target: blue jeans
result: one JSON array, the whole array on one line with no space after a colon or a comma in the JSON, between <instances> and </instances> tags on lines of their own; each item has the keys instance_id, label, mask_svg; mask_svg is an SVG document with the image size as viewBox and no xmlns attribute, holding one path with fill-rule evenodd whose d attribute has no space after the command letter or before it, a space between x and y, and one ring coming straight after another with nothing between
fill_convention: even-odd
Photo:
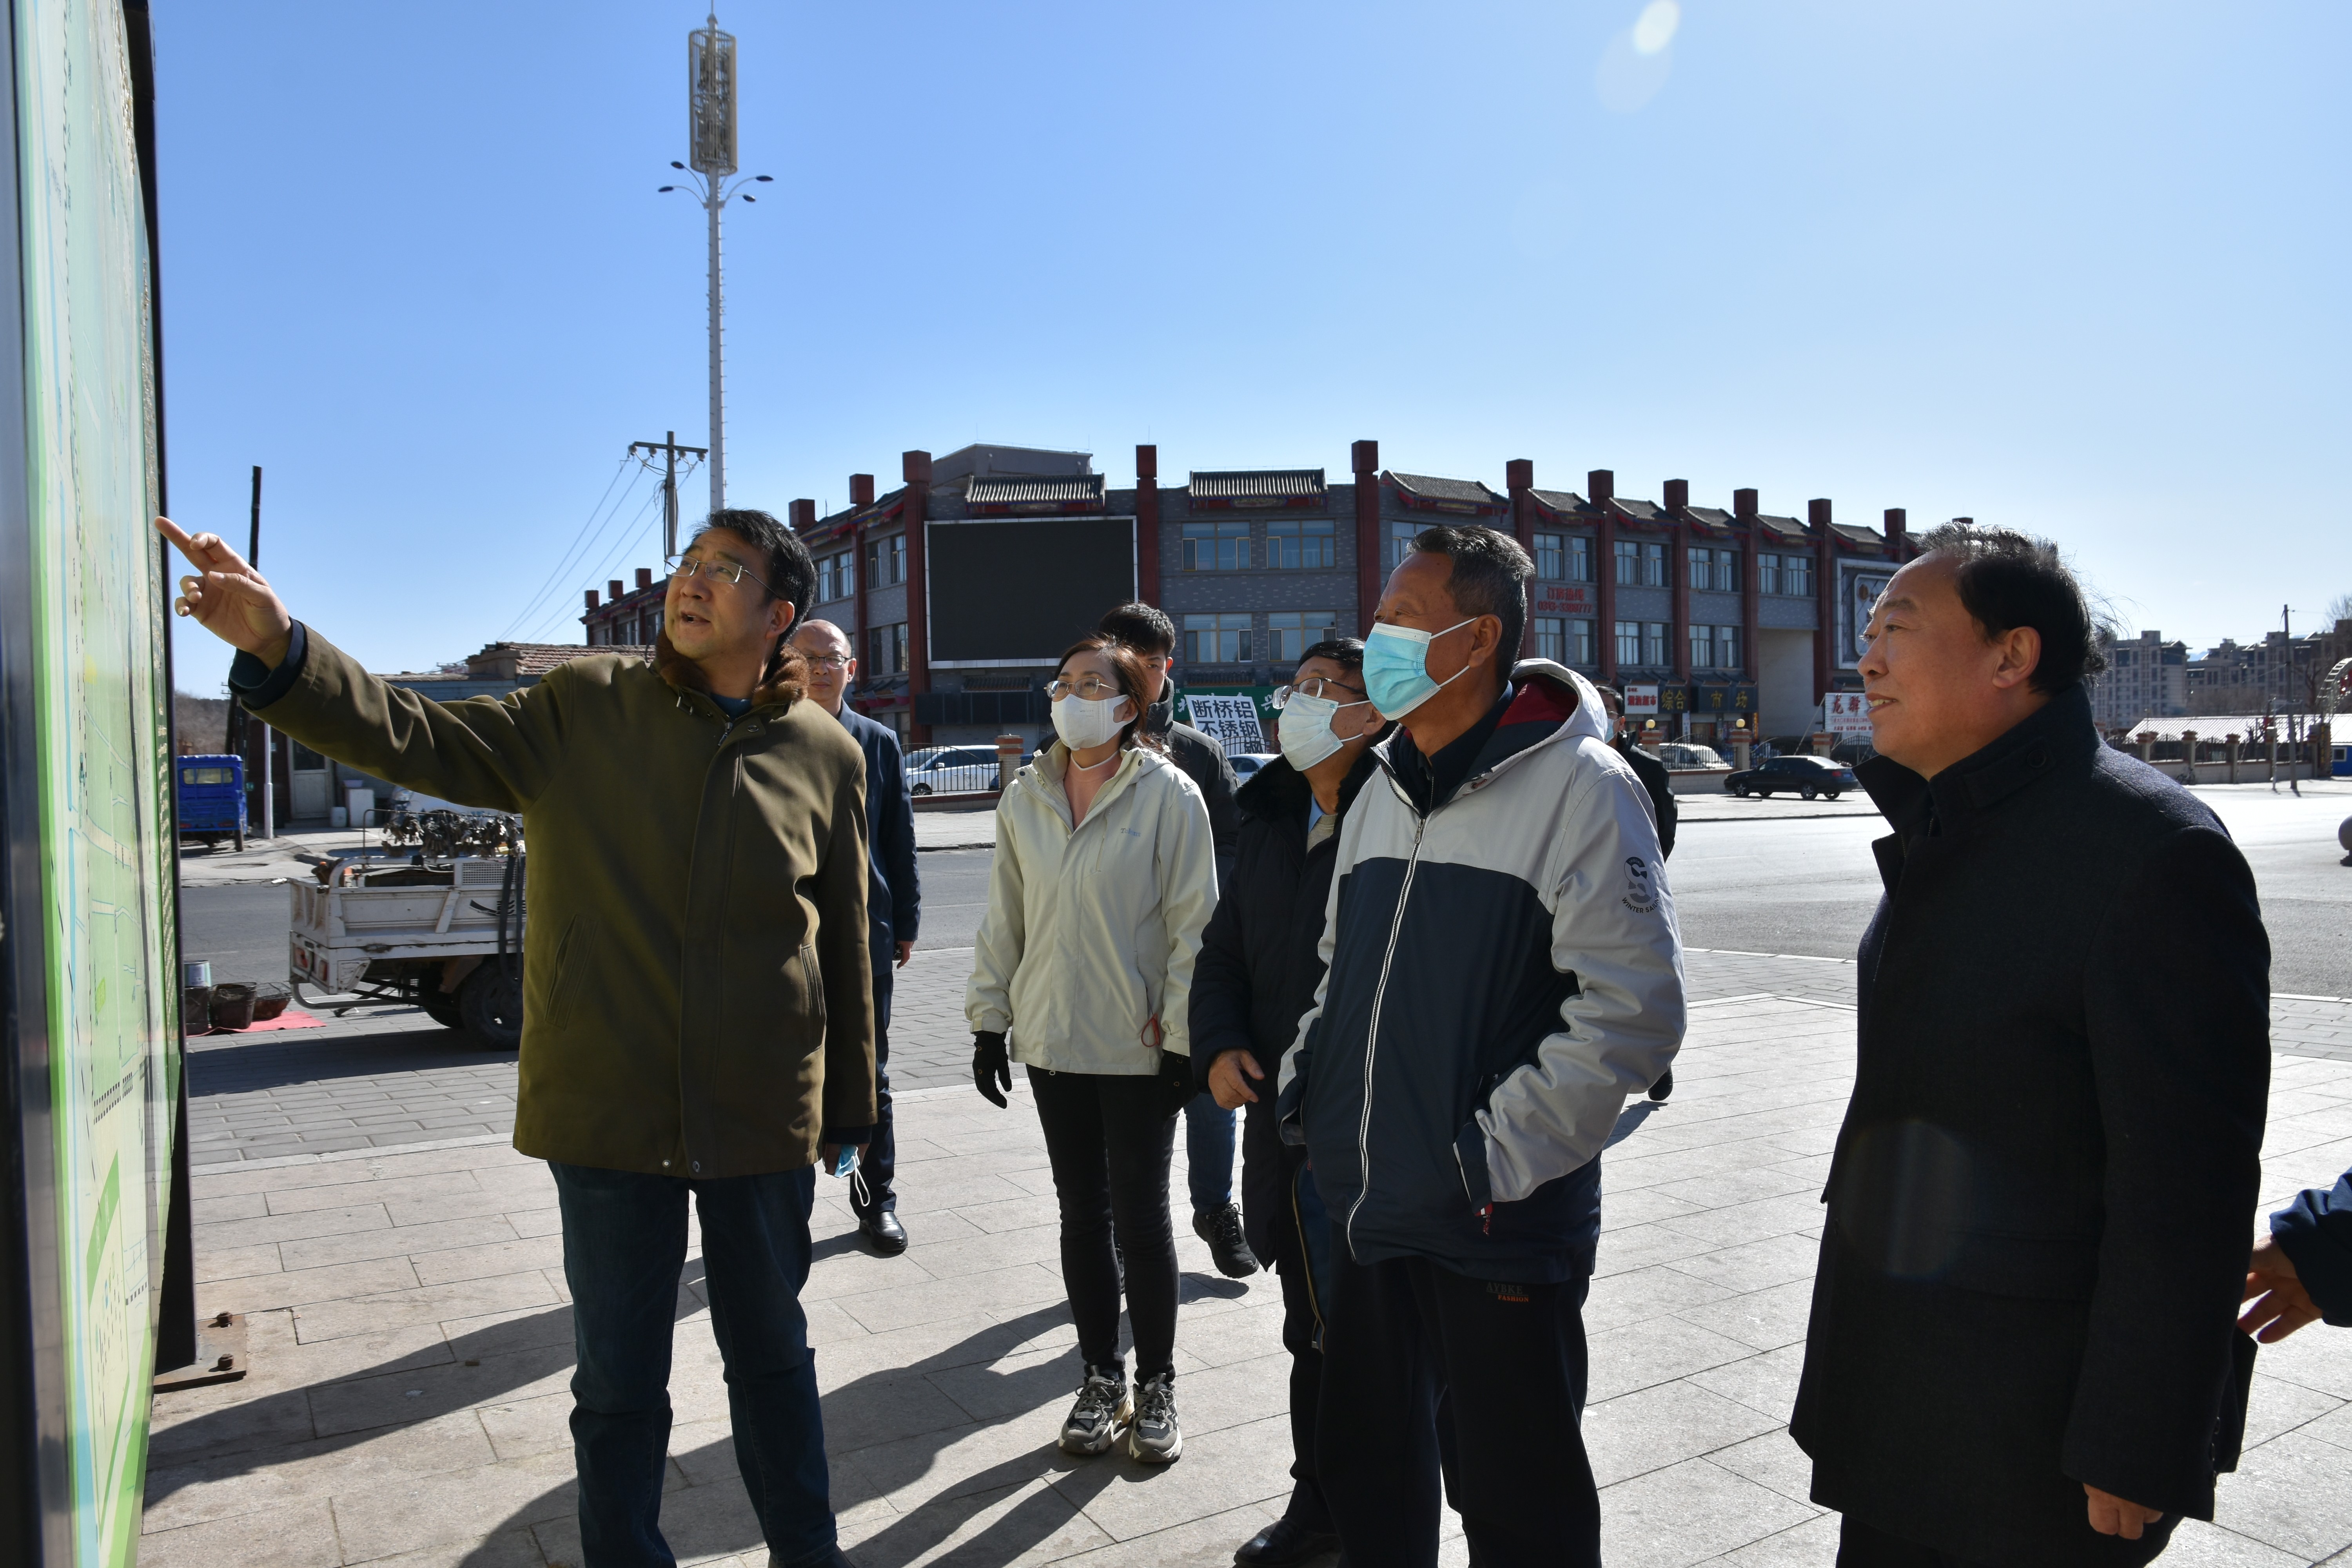
<instances>
[{"instance_id":1,"label":"blue jeans","mask_svg":"<svg viewBox=\"0 0 2352 1568\"><path fill-rule=\"evenodd\" d=\"M1189 1194L1195 1215L1222 1210L1233 1202L1233 1172L1235 1159L1237 1111L1221 1109L1205 1089L1185 1104Z\"/></svg>"},{"instance_id":2,"label":"blue jeans","mask_svg":"<svg viewBox=\"0 0 2352 1568\"><path fill-rule=\"evenodd\" d=\"M562 1219L566 1279L573 1298L576 1357L572 1416L584 1568L673 1568L676 1560L657 1526L672 1414L667 1394L678 1278L686 1258L688 1194L697 1202L713 1331L724 1363L739 1469L777 1568L834 1563L836 1549L817 1384L798 1295L811 1266L812 1169L704 1182L552 1163Z\"/></svg>"}]
</instances>

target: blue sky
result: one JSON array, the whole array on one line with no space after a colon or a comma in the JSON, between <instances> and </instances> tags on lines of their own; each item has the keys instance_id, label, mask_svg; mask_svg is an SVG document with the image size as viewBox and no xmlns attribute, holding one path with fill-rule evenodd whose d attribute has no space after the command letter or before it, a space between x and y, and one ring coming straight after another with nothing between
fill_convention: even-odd
<instances>
[{"instance_id":1,"label":"blue sky","mask_svg":"<svg viewBox=\"0 0 2352 1568\"><path fill-rule=\"evenodd\" d=\"M742 164L775 179L729 216L730 500L778 510L797 495L840 505L853 470L895 484L899 452L988 440L1084 448L1123 484L1138 441L1157 441L1164 477L1196 468L1318 465L1343 474L1351 438L1377 437L1387 467L1502 483L1505 460L1528 456L1549 488L1609 467L1632 496L1683 477L1707 505L1751 484L1774 512L1827 495L1849 521L1906 506L1915 527L1959 513L2056 536L2127 624L2203 643L2261 633L2290 602L2300 628L2352 583L2343 474L2348 416L2352 10L2333 0L1916 5L1819 0L1550 3L737 4L720 20L740 38ZM686 37L705 7L666 4L301 5L180 2L158 6L169 445L174 515L243 538L250 465L267 468L263 566L300 615L376 668L427 668L506 635L576 641L579 591L658 557L642 482L585 556L554 575L635 439L706 426L702 221L686 197L655 194L684 151ZM206 637L181 628L181 684L215 691L227 662Z\"/></svg>"}]
</instances>

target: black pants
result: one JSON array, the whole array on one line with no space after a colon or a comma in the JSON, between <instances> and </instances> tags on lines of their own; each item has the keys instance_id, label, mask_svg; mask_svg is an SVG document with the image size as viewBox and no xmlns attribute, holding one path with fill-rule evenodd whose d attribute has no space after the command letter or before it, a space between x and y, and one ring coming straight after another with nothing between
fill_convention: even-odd
<instances>
[{"instance_id":1,"label":"black pants","mask_svg":"<svg viewBox=\"0 0 2352 1568\"><path fill-rule=\"evenodd\" d=\"M1469 1279L1417 1258L1359 1266L1337 1237L1337 1281L1326 1329L1318 1446L1318 1471L1351 1568L1430 1568L1436 1559L1440 1510L1437 1403L1442 1392L1451 1411L1444 1489L1462 1515L1472 1557L1483 1568L1600 1568L1600 1514L1596 1489L1579 1430L1588 1365L1580 1308L1588 1281L1519 1286Z\"/></svg>"},{"instance_id":2,"label":"black pants","mask_svg":"<svg viewBox=\"0 0 2352 1568\"><path fill-rule=\"evenodd\" d=\"M877 1121L870 1142L861 1154L851 1189L852 1208L861 1218L875 1212L895 1211L895 1134L888 1072L888 1030L893 986L892 973L887 965L875 973L872 988L875 1017L876 1091Z\"/></svg>"},{"instance_id":3,"label":"black pants","mask_svg":"<svg viewBox=\"0 0 2352 1568\"><path fill-rule=\"evenodd\" d=\"M1289 1407L1294 1446L1294 1489L1284 1515L1295 1525L1319 1533L1334 1530L1330 1509L1318 1477L1317 1449L1324 1357L1318 1344L1322 1329L1320 1306L1307 1256L1302 1227L1305 1224L1328 1225L1319 1204L1313 1202L1312 1172L1299 1171L1284 1187L1285 1205L1272 1224L1273 1266L1279 1278L1284 1307L1282 1340L1290 1355Z\"/></svg>"},{"instance_id":4,"label":"black pants","mask_svg":"<svg viewBox=\"0 0 2352 1568\"><path fill-rule=\"evenodd\" d=\"M1111 1240L1114 1219L1126 1263L1125 1289L1133 1334L1138 1382L1172 1370L1179 1276L1169 1205L1169 1183L1176 1117L1164 1111L1158 1077L1057 1073L1028 1068L1060 1208L1062 1267L1083 1358L1090 1366L1124 1370L1118 1352L1120 1270Z\"/></svg>"},{"instance_id":5,"label":"black pants","mask_svg":"<svg viewBox=\"0 0 2352 1568\"><path fill-rule=\"evenodd\" d=\"M1924 1546L1846 1515L1843 1516L1836 1568L1990 1568L1981 1563ZM2170 1515L2145 1528L2140 1542L2100 1536L2084 1526L2081 1539L2081 1561L2085 1564L2150 1561L2161 1552L2177 1523L2179 1515Z\"/></svg>"}]
</instances>

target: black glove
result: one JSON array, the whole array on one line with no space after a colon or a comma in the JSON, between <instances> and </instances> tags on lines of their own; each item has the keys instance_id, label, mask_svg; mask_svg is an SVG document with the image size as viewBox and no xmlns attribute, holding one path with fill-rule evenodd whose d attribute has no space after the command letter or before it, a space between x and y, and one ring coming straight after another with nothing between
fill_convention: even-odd
<instances>
[{"instance_id":1,"label":"black glove","mask_svg":"<svg viewBox=\"0 0 2352 1568\"><path fill-rule=\"evenodd\" d=\"M1013 1087L1006 1037L1003 1033L977 1031L974 1035L973 1072L975 1084L981 1094L1000 1108L1007 1107L1006 1092Z\"/></svg>"},{"instance_id":2,"label":"black glove","mask_svg":"<svg viewBox=\"0 0 2352 1568\"><path fill-rule=\"evenodd\" d=\"M1188 1056L1163 1048L1157 1077L1162 1092L1163 1115L1171 1117L1181 1112L1201 1089L1194 1080L1192 1060Z\"/></svg>"}]
</instances>

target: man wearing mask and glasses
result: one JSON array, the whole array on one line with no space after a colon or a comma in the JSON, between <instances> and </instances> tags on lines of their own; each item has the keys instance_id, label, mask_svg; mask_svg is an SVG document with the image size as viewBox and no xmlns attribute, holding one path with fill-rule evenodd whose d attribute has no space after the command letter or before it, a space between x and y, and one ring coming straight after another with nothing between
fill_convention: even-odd
<instances>
[{"instance_id":1,"label":"man wearing mask and glasses","mask_svg":"<svg viewBox=\"0 0 2352 1568\"><path fill-rule=\"evenodd\" d=\"M877 1119L873 1136L850 1177L852 1207L867 1244L883 1256L901 1255L909 1244L907 1231L896 1215L894 1121L888 1076L888 1031L893 987L892 962L903 968L911 959L919 923L920 894L911 797L897 732L848 707L845 699L858 668L848 637L832 622L814 618L800 625L791 638L806 661L808 700L831 713L857 742L866 760L866 809L870 866L867 900L868 949L873 968Z\"/></svg>"},{"instance_id":2,"label":"man wearing mask and glasses","mask_svg":"<svg viewBox=\"0 0 2352 1568\"><path fill-rule=\"evenodd\" d=\"M1378 769L1367 750L1386 726L1363 690L1363 643L1346 637L1315 643L1275 697L1283 757L1262 767L1239 791L1240 837L1234 869L1208 926L1193 975L1190 1012L1193 1066L1219 1108L1244 1108L1242 1202L1248 1246L1280 1279L1284 1308L1283 1342L1289 1353L1294 1489L1283 1517L1259 1532L1235 1553L1244 1568L1284 1568L1315 1559L1339 1544L1317 1470L1317 1421L1322 1377L1320 1280L1329 1277L1329 1229L1302 1150L1283 1145L1276 1125L1272 1080L1324 973L1318 950L1343 815Z\"/></svg>"},{"instance_id":3,"label":"man wearing mask and glasses","mask_svg":"<svg viewBox=\"0 0 2352 1568\"><path fill-rule=\"evenodd\" d=\"M509 696L441 703L383 682L293 617L268 583L215 536L156 525L195 567L174 607L239 649L229 681L249 711L326 756L439 798L522 816L530 847L515 1147L550 1163L558 1197L577 1357L572 1383L583 1562L589 1568L672 1562L658 1522L671 1415L667 1388L690 1194L699 1219L712 1328L723 1357L739 1468L777 1568L845 1564L837 1548L815 1374L798 1296L810 1268L814 1165L868 1139L875 1117L862 754L845 730L802 697L803 664L785 637L815 586L807 550L767 512L718 510L672 568L655 662L592 651Z\"/></svg>"},{"instance_id":4,"label":"man wearing mask and glasses","mask_svg":"<svg viewBox=\"0 0 2352 1568\"><path fill-rule=\"evenodd\" d=\"M1319 953L1328 969L1281 1070L1277 1117L1286 1141L1304 1142L1331 1226L1335 1279L1326 1328L1317 1470L1351 1568L1430 1568L1439 1549L1437 1396L1448 1400L1447 1491L1462 1515L1472 1560L1502 1567L1600 1564L1599 1505L1580 1432L1588 1364L1580 1312L1599 1236L1600 1156L1628 1096L1643 1093L1674 1059L1685 1019L1680 944L1648 795L1612 749L1600 696L1580 676L1546 659L1503 662L1523 636L1530 560L1510 537L1479 526L1437 526L1423 531L1387 582L1363 655L1365 695L1400 731L1370 750L1381 769L1343 816Z\"/></svg>"}]
</instances>

